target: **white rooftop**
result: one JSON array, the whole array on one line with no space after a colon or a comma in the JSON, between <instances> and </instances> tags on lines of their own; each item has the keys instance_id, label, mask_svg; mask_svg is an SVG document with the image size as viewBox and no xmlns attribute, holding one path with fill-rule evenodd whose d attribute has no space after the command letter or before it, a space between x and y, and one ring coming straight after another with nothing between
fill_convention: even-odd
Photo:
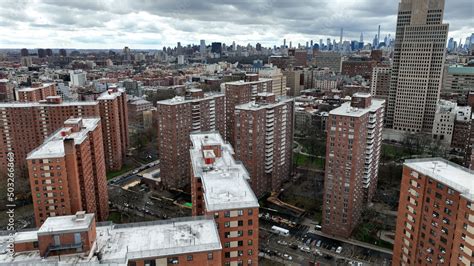
<instances>
[{"instance_id":1,"label":"white rooftop","mask_svg":"<svg viewBox=\"0 0 474 266\"><path fill-rule=\"evenodd\" d=\"M186 99L185 97L181 96L175 96L174 98L158 101L157 104L168 105L175 105L185 103L196 102L210 99L220 97L224 97L224 94L222 93L205 93L203 98Z\"/></svg>"},{"instance_id":2,"label":"white rooftop","mask_svg":"<svg viewBox=\"0 0 474 266\"><path fill-rule=\"evenodd\" d=\"M67 131L71 127L66 126L59 129L49 137L38 147L32 151L28 154L27 159L37 159L56 158L64 156L64 141L66 138L70 138L74 139L74 143L79 144L83 142L86 138L89 132L94 130L100 123L100 118L89 118L85 119L79 118L73 118L65 121L65 124L69 123L73 123L78 120L82 120L83 129L78 132L72 132L67 136L62 136L61 133L63 131Z\"/></svg>"},{"instance_id":3,"label":"white rooftop","mask_svg":"<svg viewBox=\"0 0 474 266\"><path fill-rule=\"evenodd\" d=\"M229 85L238 85L255 84L265 82L272 81L272 79L268 78L259 78L259 80L257 81L247 81L241 80L229 82L224 83L222 84Z\"/></svg>"},{"instance_id":4,"label":"white rooftop","mask_svg":"<svg viewBox=\"0 0 474 266\"><path fill-rule=\"evenodd\" d=\"M204 199L207 211L213 211L233 209L250 208L259 207L258 201L248 182L250 178L248 173L244 166L240 162L236 162L233 157L234 152L230 144L224 142L220 134L216 132L205 132L201 133L194 133L190 135L192 146L190 150L193 172L195 177L201 177L204 191ZM211 165L206 165L203 158L202 145L221 145L221 157L215 158L215 162Z\"/></svg>"},{"instance_id":5,"label":"white rooftop","mask_svg":"<svg viewBox=\"0 0 474 266\"><path fill-rule=\"evenodd\" d=\"M128 260L139 258L156 257L189 253L209 251L221 249L221 245L217 228L214 219L201 216L199 217L190 217L168 220L131 224L115 225L112 229L107 227L99 227L97 232L98 238L97 244L102 256L101 263L123 263L125 257Z\"/></svg>"},{"instance_id":6,"label":"white rooftop","mask_svg":"<svg viewBox=\"0 0 474 266\"><path fill-rule=\"evenodd\" d=\"M456 114L456 120L458 121L462 121L466 122L470 121L471 115L471 107L469 106L458 106L455 108Z\"/></svg>"},{"instance_id":7,"label":"white rooftop","mask_svg":"<svg viewBox=\"0 0 474 266\"><path fill-rule=\"evenodd\" d=\"M87 231L91 225L94 219L94 214L90 213L86 213L82 219L78 219L75 215L68 215L62 216L48 217L41 227L38 229L37 234L40 235L50 235L55 233L59 234L66 233L70 233Z\"/></svg>"},{"instance_id":8,"label":"white rooftop","mask_svg":"<svg viewBox=\"0 0 474 266\"><path fill-rule=\"evenodd\" d=\"M59 104L42 102L20 102L4 103L0 103L0 108L26 108L30 107L51 106L87 106L98 105L98 103L94 101L84 101L82 102L63 102Z\"/></svg>"},{"instance_id":9,"label":"white rooftop","mask_svg":"<svg viewBox=\"0 0 474 266\"><path fill-rule=\"evenodd\" d=\"M278 106L283 105L289 102L293 101L293 99L285 96L281 97L279 97L279 98L276 102L272 103L259 103L254 101L242 104L236 106L235 109L252 110L257 110L267 108L269 109L274 108Z\"/></svg>"},{"instance_id":10,"label":"white rooftop","mask_svg":"<svg viewBox=\"0 0 474 266\"><path fill-rule=\"evenodd\" d=\"M212 217L199 216L138 223L97 226L96 230L97 234L96 242L97 246L97 252L101 254L100 260L95 254L81 253L41 258L38 251L31 251L19 252L12 256L3 252L6 248L9 240L8 234L0 235L0 264L13 265L36 265L40 263L54 265L60 264L69 265L83 264L92 265L104 264L111 265L127 265L128 261L139 258L162 257L189 253L219 250L222 248L216 224ZM47 226L56 232L63 232L68 229L74 231L85 228L85 224L93 219L93 214L86 214L87 219L83 225L71 224L71 218L75 215L54 217L53 221ZM23 239L27 242L38 240L33 234L41 234L40 230L21 232L16 234L15 241ZM46 221L51 220L50 216Z\"/></svg>"},{"instance_id":11,"label":"white rooftop","mask_svg":"<svg viewBox=\"0 0 474 266\"><path fill-rule=\"evenodd\" d=\"M372 98L371 101L371 105L367 108L357 108L351 107L351 102L347 102L343 103L340 107L334 109L329 112L330 115L336 115L354 117L360 117L369 112L372 112L377 110L385 104L385 100Z\"/></svg>"},{"instance_id":12,"label":"white rooftop","mask_svg":"<svg viewBox=\"0 0 474 266\"><path fill-rule=\"evenodd\" d=\"M18 89L18 92L26 92L38 90L52 85L51 83L45 83L40 86L38 87L27 87Z\"/></svg>"},{"instance_id":13,"label":"white rooftop","mask_svg":"<svg viewBox=\"0 0 474 266\"><path fill-rule=\"evenodd\" d=\"M472 201L474 200L474 171L458 165L441 158L427 158L425 159L420 159L406 160L404 165L432 178L446 185L459 192L464 196Z\"/></svg>"},{"instance_id":14,"label":"white rooftop","mask_svg":"<svg viewBox=\"0 0 474 266\"><path fill-rule=\"evenodd\" d=\"M111 92L113 91L108 90L102 93L97 99L98 100L112 100L120 96L121 96L122 92L123 94L125 90L122 88L117 88L117 91L115 92Z\"/></svg>"}]
</instances>

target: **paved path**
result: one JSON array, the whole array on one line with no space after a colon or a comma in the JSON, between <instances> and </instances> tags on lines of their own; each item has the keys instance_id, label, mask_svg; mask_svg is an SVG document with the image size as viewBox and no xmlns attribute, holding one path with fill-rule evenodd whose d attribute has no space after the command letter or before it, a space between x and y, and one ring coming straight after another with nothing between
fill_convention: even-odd
<instances>
[{"instance_id":1,"label":"paved path","mask_svg":"<svg viewBox=\"0 0 474 266\"><path fill-rule=\"evenodd\" d=\"M314 227L316 223L312 220L311 220L307 218L301 223L310 227L310 228L308 232L328 238L329 238L343 242L365 248L375 250L386 254L393 255L393 251L388 249L383 248L353 239L346 239L326 234L320 231L316 230L314 230Z\"/></svg>"}]
</instances>

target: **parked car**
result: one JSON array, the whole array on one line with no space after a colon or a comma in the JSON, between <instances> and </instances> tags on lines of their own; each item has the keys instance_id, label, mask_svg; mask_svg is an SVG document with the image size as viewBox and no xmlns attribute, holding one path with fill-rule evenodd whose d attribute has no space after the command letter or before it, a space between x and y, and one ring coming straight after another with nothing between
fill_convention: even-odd
<instances>
[{"instance_id":1,"label":"parked car","mask_svg":"<svg viewBox=\"0 0 474 266\"><path fill-rule=\"evenodd\" d=\"M338 248L337 246L336 253L339 254L342 252L342 248L340 245Z\"/></svg>"},{"instance_id":2,"label":"parked car","mask_svg":"<svg viewBox=\"0 0 474 266\"><path fill-rule=\"evenodd\" d=\"M292 256L287 255L289 254L285 254L282 256L286 259L291 261L292 260Z\"/></svg>"},{"instance_id":3,"label":"parked car","mask_svg":"<svg viewBox=\"0 0 474 266\"><path fill-rule=\"evenodd\" d=\"M316 245L316 247L320 247L322 243L321 239L320 241L319 239Z\"/></svg>"}]
</instances>

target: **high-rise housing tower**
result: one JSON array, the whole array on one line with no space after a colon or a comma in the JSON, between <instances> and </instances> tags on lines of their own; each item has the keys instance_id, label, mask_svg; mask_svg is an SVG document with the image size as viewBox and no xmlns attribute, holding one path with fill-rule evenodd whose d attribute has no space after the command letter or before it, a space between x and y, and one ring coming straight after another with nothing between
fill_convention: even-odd
<instances>
[{"instance_id":1,"label":"high-rise housing tower","mask_svg":"<svg viewBox=\"0 0 474 266\"><path fill-rule=\"evenodd\" d=\"M474 247L474 171L465 168L440 158L428 158L424 159L406 160L403 169L398 212L392 265L473 265L474 259L473 253Z\"/></svg>"},{"instance_id":2,"label":"high-rise housing tower","mask_svg":"<svg viewBox=\"0 0 474 266\"><path fill-rule=\"evenodd\" d=\"M328 133L327 138L326 159L324 190L322 230L328 234L344 237L349 237L359 220L364 204L371 201L376 189L378 168L381 148L384 108L385 100L373 99L366 93L355 93L350 102L343 103L340 107L330 111L327 126Z\"/></svg>"},{"instance_id":3,"label":"high-rise housing tower","mask_svg":"<svg viewBox=\"0 0 474 266\"><path fill-rule=\"evenodd\" d=\"M235 124L234 138L236 158L243 162L251 177L250 183L255 194L260 197L271 192L275 192L279 191L284 181L289 179L291 172L292 159L293 117L293 100L286 97L281 97L277 100L274 94L270 93L258 93L255 101L236 106L234 114Z\"/></svg>"},{"instance_id":4,"label":"high-rise housing tower","mask_svg":"<svg viewBox=\"0 0 474 266\"><path fill-rule=\"evenodd\" d=\"M443 24L444 0L402 0L399 4L392 72L387 109L387 126L396 130L411 132L428 132L432 129L435 111L440 92L443 67L445 55L445 48L448 30L448 24Z\"/></svg>"},{"instance_id":5,"label":"high-rise housing tower","mask_svg":"<svg viewBox=\"0 0 474 266\"><path fill-rule=\"evenodd\" d=\"M161 180L165 186L176 188L182 188L190 183L190 160L189 151L191 144L189 134L193 132L214 131L218 131L222 134L225 134L225 101L224 94L218 93L205 93L199 89L189 89L185 97L180 96L170 99L157 102L158 132L158 150L160 158L161 170Z\"/></svg>"},{"instance_id":6,"label":"high-rise housing tower","mask_svg":"<svg viewBox=\"0 0 474 266\"><path fill-rule=\"evenodd\" d=\"M73 214L79 211L85 211L89 213L95 213L98 220L102 221L107 219L109 211L108 206L108 198L103 140L102 135L101 123L99 118L84 119L80 118L72 118L64 121L64 127L58 130L41 145L27 155L29 177L33 200L36 226L39 227L48 217Z\"/></svg>"}]
</instances>

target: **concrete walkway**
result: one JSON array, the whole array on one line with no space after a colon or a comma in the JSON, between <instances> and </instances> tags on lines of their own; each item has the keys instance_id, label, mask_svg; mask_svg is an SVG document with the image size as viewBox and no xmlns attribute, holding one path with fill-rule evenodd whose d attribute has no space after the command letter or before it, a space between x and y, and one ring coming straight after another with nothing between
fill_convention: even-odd
<instances>
[{"instance_id":1,"label":"concrete walkway","mask_svg":"<svg viewBox=\"0 0 474 266\"><path fill-rule=\"evenodd\" d=\"M353 239L346 239L326 234L320 231L314 229L315 224L316 226L316 222L310 219L306 218L305 220L304 218L303 224L309 226L310 229L308 231L309 233L313 233L324 237L329 238L343 242L354 245L374 250L391 255L393 255L393 251L388 249L383 248Z\"/></svg>"}]
</instances>

